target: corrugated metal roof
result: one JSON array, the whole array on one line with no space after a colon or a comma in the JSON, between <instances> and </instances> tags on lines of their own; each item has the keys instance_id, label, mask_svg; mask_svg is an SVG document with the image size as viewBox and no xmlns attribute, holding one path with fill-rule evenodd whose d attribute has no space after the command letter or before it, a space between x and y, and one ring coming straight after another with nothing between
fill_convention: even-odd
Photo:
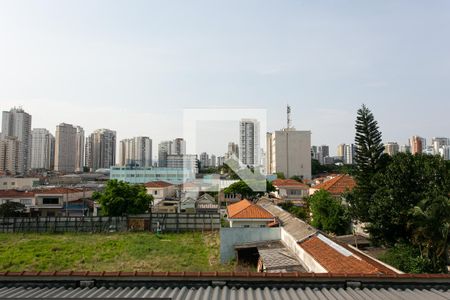
<instances>
[{"instance_id":1,"label":"corrugated metal roof","mask_svg":"<svg viewBox=\"0 0 450 300\"><path fill-rule=\"evenodd\" d=\"M448 290L430 288L428 289L404 289L382 288L328 288L324 287L320 288L257 288L214 287L210 286L204 287L188 287L184 286L174 287L95 287L91 288L49 287L33 287L29 288L17 286L19 287L0 287L0 298L119 298L153 298L157 297L162 298L166 297L172 299L209 299L213 300L230 299L258 299L262 300L267 299L324 299L409 299L446 300L450 299L450 291Z\"/></svg>"}]
</instances>

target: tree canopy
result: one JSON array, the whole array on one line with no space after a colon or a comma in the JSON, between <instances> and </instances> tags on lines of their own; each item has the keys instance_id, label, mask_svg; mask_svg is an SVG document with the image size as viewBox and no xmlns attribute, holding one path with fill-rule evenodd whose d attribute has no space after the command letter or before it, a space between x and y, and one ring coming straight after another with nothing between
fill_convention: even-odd
<instances>
[{"instance_id":1,"label":"tree canopy","mask_svg":"<svg viewBox=\"0 0 450 300\"><path fill-rule=\"evenodd\" d=\"M350 219L346 209L339 200L335 198L327 191L323 190L319 190L309 197L309 204L312 215L312 225L319 229L339 235L348 233L350 226Z\"/></svg>"},{"instance_id":2,"label":"tree canopy","mask_svg":"<svg viewBox=\"0 0 450 300\"><path fill-rule=\"evenodd\" d=\"M24 205L20 203L11 201L8 201L0 205L0 217L19 217L24 215L25 205Z\"/></svg>"},{"instance_id":3,"label":"tree canopy","mask_svg":"<svg viewBox=\"0 0 450 300\"><path fill-rule=\"evenodd\" d=\"M109 216L121 216L125 214L138 214L147 212L153 200L153 196L147 194L147 192L144 186L136 184L130 184L123 181L113 180L109 180L103 192L98 192L94 193L93 198L98 201L101 206L102 214Z\"/></svg>"},{"instance_id":4,"label":"tree canopy","mask_svg":"<svg viewBox=\"0 0 450 300\"><path fill-rule=\"evenodd\" d=\"M227 194L240 194L243 198L247 198L252 199L264 193L263 191L253 191L243 180L239 180L228 187L224 189L224 193ZM266 192L271 192L276 191L274 187L270 182L266 181Z\"/></svg>"}]
</instances>

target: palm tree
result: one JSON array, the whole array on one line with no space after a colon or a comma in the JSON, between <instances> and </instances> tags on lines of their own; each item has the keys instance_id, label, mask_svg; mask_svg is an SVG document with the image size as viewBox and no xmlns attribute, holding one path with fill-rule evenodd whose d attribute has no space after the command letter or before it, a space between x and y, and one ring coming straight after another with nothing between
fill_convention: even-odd
<instances>
[{"instance_id":1,"label":"palm tree","mask_svg":"<svg viewBox=\"0 0 450 300\"><path fill-rule=\"evenodd\" d=\"M440 195L433 195L421 201L421 202L410 211L410 220L407 227L412 231L412 243L420 248L421 256L430 260L433 272L440 272L447 273L448 253L450 218L450 198Z\"/></svg>"}]
</instances>

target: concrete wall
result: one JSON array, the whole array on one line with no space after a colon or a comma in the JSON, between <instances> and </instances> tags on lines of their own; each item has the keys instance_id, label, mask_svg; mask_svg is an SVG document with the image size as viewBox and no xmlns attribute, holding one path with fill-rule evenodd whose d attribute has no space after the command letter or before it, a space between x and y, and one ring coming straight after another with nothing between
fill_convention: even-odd
<instances>
[{"instance_id":1,"label":"concrete wall","mask_svg":"<svg viewBox=\"0 0 450 300\"><path fill-rule=\"evenodd\" d=\"M255 242L276 240L280 240L281 236L281 228L221 228L220 233L220 247L221 263L226 263L235 258L236 254L234 249L235 245Z\"/></svg>"},{"instance_id":2,"label":"concrete wall","mask_svg":"<svg viewBox=\"0 0 450 300\"><path fill-rule=\"evenodd\" d=\"M281 227L281 239L286 246L297 256L302 263L303 267L309 272L316 273L328 273L328 271L324 268L308 253L304 249L300 247L295 239L285 230Z\"/></svg>"}]
</instances>

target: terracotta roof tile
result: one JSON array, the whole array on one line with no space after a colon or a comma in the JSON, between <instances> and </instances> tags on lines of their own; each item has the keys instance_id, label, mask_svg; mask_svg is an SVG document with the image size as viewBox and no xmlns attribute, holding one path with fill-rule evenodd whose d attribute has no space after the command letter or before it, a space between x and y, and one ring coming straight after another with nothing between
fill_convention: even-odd
<instances>
[{"instance_id":1,"label":"terracotta roof tile","mask_svg":"<svg viewBox=\"0 0 450 300\"><path fill-rule=\"evenodd\" d=\"M228 205L227 210L228 218L233 219L274 219L274 216L266 210L260 206L253 203L248 200L244 199L236 203Z\"/></svg>"},{"instance_id":2,"label":"terracotta roof tile","mask_svg":"<svg viewBox=\"0 0 450 300\"><path fill-rule=\"evenodd\" d=\"M309 189L309 186L306 185L296 180L292 179L277 179L272 181L272 185L276 187L288 186L291 187L297 187L305 189Z\"/></svg>"},{"instance_id":3,"label":"terracotta roof tile","mask_svg":"<svg viewBox=\"0 0 450 300\"><path fill-rule=\"evenodd\" d=\"M145 187L152 188L162 188L171 186L174 185L168 182L162 181L151 181L151 182L144 183Z\"/></svg>"},{"instance_id":4,"label":"terracotta roof tile","mask_svg":"<svg viewBox=\"0 0 450 300\"><path fill-rule=\"evenodd\" d=\"M347 274L384 274L383 270L380 270L374 265L354 254L347 256L341 253L323 241L318 236L314 236L298 244L307 252L321 265L330 273Z\"/></svg>"},{"instance_id":5,"label":"terracotta roof tile","mask_svg":"<svg viewBox=\"0 0 450 300\"><path fill-rule=\"evenodd\" d=\"M356 185L355 181L351 176L342 174L315 186L313 188L318 190L322 189L327 191L331 193L333 195L338 196L342 194L348 190L352 190Z\"/></svg>"}]
</instances>

